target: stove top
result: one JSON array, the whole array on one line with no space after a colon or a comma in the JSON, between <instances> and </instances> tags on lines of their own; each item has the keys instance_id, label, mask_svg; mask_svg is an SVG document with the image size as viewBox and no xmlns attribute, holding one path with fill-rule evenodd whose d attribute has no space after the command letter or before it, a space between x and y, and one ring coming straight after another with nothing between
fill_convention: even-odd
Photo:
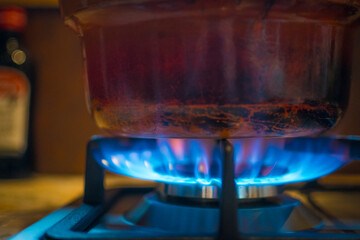
<instances>
[{"instance_id":1,"label":"stove top","mask_svg":"<svg viewBox=\"0 0 360 240\"><path fill-rule=\"evenodd\" d=\"M197 222L192 219L182 219L180 215L162 213L154 223L162 223L173 228L173 231L160 230L158 226L147 227L131 223L129 219L129 213L133 215L132 211L144 203L144 196L153 199L155 188L123 188L121 189L111 189L106 192L106 204L100 205L93 205L81 204L81 199L68 206L58 210L31 226L12 238L12 240L35 239L43 239L45 234L47 239L142 239L146 238L155 239L216 239L217 233L204 234L200 236L196 234L186 235L179 233L183 228L196 228L202 225L211 224L211 220L206 222ZM301 187L288 186L284 193L291 199L300 199L305 207L321 219L319 224L315 221L315 227L309 230L292 232L285 229L280 233L269 232L265 233L241 234L239 239L277 239L281 238L300 239L360 239L360 210L358 201L360 197L360 187L338 186L328 186L318 185L314 182ZM267 217L275 220L277 216L273 208ZM288 222L287 226L299 224L299 222L294 223ZM188 203L183 203L179 206L189 206ZM137 208L137 212L142 210Z\"/></svg>"},{"instance_id":2,"label":"stove top","mask_svg":"<svg viewBox=\"0 0 360 240\"><path fill-rule=\"evenodd\" d=\"M221 240L242 239L360 239L360 209L357 204L360 196L360 187L344 185L340 186L325 184L319 184L316 180L302 185L286 185L282 187L275 184L251 185L237 185L235 180L234 159L234 151L230 142L224 139L218 142L218 155L222 161L220 179L221 185L165 183L156 188L127 188L104 190L104 169L101 165L106 159L99 158L99 143L97 139L89 143L87 152L84 197L82 201L74 203L55 212L12 238L13 240L24 239L49 239L53 240L98 239L213 239ZM354 150L358 149L357 145L349 150L351 157L357 156Z\"/></svg>"}]
</instances>

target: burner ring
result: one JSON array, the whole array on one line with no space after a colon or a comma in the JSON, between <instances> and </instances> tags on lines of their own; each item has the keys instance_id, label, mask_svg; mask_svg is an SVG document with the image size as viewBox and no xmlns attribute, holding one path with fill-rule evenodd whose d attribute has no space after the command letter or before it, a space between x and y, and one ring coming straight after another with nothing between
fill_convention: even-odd
<instances>
[{"instance_id":1,"label":"burner ring","mask_svg":"<svg viewBox=\"0 0 360 240\"><path fill-rule=\"evenodd\" d=\"M218 199L220 195L220 189L218 186L210 185L201 185L199 184L189 185L160 183L157 189L160 194L164 196L179 197L185 198L208 199ZM272 197L277 196L283 192L282 186L267 185L259 186L242 186L240 185L236 187L237 189L237 199L255 199Z\"/></svg>"}]
</instances>

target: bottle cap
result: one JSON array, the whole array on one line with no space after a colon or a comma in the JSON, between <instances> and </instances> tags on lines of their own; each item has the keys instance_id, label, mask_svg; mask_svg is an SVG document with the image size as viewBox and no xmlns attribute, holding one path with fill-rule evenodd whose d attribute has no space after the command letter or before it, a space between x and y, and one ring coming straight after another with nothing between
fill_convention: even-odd
<instances>
[{"instance_id":1,"label":"bottle cap","mask_svg":"<svg viewBox=\"0 0 360 240\"><path fill-rule=\"evenodd\" d=\"M25 9L17 6L8 6L4 7L0 7L0 29L3 29L15 31L23 31L25 27L27 22L27 18Z\"/></svg>"}]
</instances>

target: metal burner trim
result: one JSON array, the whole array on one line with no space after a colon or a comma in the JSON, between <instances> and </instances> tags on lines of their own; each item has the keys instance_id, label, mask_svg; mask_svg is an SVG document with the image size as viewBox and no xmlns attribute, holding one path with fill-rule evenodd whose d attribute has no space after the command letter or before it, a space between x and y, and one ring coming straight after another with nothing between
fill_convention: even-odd
<instances>
[{"instance_id":1,"label":"metal burner trim","mask_svg":"<svg viewBox=\"0 0 360 240\"><path fill-rule=\"evenodd\" d=\"M182 184L175 184L159 183L157 190L162 196L166 196L187 198L208 199L220 199L221 190L219 186L211 185L204 185L196 184L192 185ZM280 195L283 191L282 186L271 185L257 186L246 186L240 185L236 186L237 194L237 199L255 199L273 197Z\"/></svg>"}]
</instances>

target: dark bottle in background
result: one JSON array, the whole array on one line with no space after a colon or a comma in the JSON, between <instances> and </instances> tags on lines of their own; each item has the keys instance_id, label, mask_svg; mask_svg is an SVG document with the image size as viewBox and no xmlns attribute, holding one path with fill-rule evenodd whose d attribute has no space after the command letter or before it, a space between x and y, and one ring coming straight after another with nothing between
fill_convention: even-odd
<instances>
[{"instance_id":1,"label":"dark bottle in background","mask_svg":"<svg viewBox=\"0 0 360 240\"><path fill-rule=\"evenodd\" d=\"M27 53L23 46L22 35L26 25L27 19L26 12L23 8L15 6L4 6L0 8L0 177L21 177L28 176L32 168L33 157L31 143L31 136L30 132L31 128L31 104L33 84L33 67L29 60Z\"/></svg>"}]
</instances>

